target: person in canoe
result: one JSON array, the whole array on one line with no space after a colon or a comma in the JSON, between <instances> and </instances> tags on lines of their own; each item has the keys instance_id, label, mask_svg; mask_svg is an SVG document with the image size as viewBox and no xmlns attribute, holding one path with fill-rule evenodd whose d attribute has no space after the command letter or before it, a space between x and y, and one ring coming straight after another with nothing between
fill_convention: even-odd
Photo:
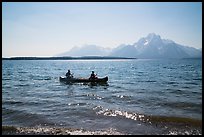
<instances>
[{"instance_id":1,"label":"person in canoe","mask_svg":"<svg viewBox=\"0 0 204 137\"><path fill-rule=\"evenodd\" d=\"M66 72L66 77L69 78L73 78L73 73L72 75L69 69L67 73Z\"/></svg>"},{"instance_id":2,"label":"person in canoe","mask_svg":"<svg viewBox=\"0 0 204 137\"><path fill-rule=\"evenodd\" d=\"M92 71L91 76L89 78L90 80L99 79L95 76L98 74L94 74L94 71Z\"/></svg>"}]
</instances>

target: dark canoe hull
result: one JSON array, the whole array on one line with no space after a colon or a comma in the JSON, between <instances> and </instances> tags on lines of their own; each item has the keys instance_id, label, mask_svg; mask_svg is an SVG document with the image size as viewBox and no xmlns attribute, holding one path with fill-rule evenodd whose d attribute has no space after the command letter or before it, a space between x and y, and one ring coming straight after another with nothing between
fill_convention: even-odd
<instances>
[{"instance_id":1,"label":"dark canoe hull","mask_svg":"<svg viewBox=\"0 0 204 137\"><path fill-rule=\"evenodd\" d=\"M61 77L59 78L61 82L65 82L76 83L82 83L80 82L85 83L89 83L87 82L96 83L103 83L108 81L108 77L107 76L103 78L94 79L94 80L82 78L73 78L69 79L65 77Z\"/></svg>"}]
</instances>

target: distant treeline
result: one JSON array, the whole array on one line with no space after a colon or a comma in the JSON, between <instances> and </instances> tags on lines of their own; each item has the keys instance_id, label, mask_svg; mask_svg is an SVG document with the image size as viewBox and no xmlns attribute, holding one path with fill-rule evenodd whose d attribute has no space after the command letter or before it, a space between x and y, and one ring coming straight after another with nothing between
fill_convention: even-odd
<instances>
[{"instance_id":1,"label":"distant treeline","mask_svg":"<svg viewBox=\"0 0 204 137\"><path fill-rule=\"evenodd\" d=\"M1 59L5 60L82 60L97 59L137 59L135 58L119 57L103 56L84 56L82 57L18 57L4 58Z\"/></svg>"}]
</instances>

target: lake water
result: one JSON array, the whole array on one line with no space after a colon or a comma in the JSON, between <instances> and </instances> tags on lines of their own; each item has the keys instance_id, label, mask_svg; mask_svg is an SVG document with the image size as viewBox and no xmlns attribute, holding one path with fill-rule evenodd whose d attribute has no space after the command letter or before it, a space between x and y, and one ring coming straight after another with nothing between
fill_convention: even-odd
<instances>
[{"instance_id":1,"label":"lake water","mask_svg":"<svg viewBox=\"0 0 204 137\"><path fill-rule=\"evenodd\" d=\"M81 128L89 130L102 130L111 128L126 134L177 134L181 133L198 134L202 134L202 59L181 59L177 60L173 59L136 59L134 60L2 60L2 125L10 125L20 127L46 126L57 127L62 127ZM59 81L59 76L64 76L69 68L75 77L89 78L92 70L94 70L98 77L108 76L108 83L104 85L95 85L79 83L71 84L66 84Z\"/></svg>"}]
</instances>

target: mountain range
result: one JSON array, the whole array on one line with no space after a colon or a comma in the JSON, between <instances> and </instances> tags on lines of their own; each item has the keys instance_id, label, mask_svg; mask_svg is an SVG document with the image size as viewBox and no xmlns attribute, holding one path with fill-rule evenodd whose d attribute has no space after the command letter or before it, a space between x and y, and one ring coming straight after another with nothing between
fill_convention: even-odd
<instances>
[{"instance_id":1,"label":"mountain range","mask_svg":"<svg viewBox=\"0 0 204 137\"><path fill-rule=\"evenodd\" d=\"M150 59L153 58L201 58L202 56L202 49L198 49L178 44L171 40L167 39L163 39L158 35L154 33L150 33L145 37L143 37L136 42L137 43L127 45L125 44L120 45L117 47L112 49L104 48L94 45L85 45L81 47L75 47L73 48L69 51L56 55L57 56L108 56L121 57L142 58Z\"/></svg>"}]
</instances>

